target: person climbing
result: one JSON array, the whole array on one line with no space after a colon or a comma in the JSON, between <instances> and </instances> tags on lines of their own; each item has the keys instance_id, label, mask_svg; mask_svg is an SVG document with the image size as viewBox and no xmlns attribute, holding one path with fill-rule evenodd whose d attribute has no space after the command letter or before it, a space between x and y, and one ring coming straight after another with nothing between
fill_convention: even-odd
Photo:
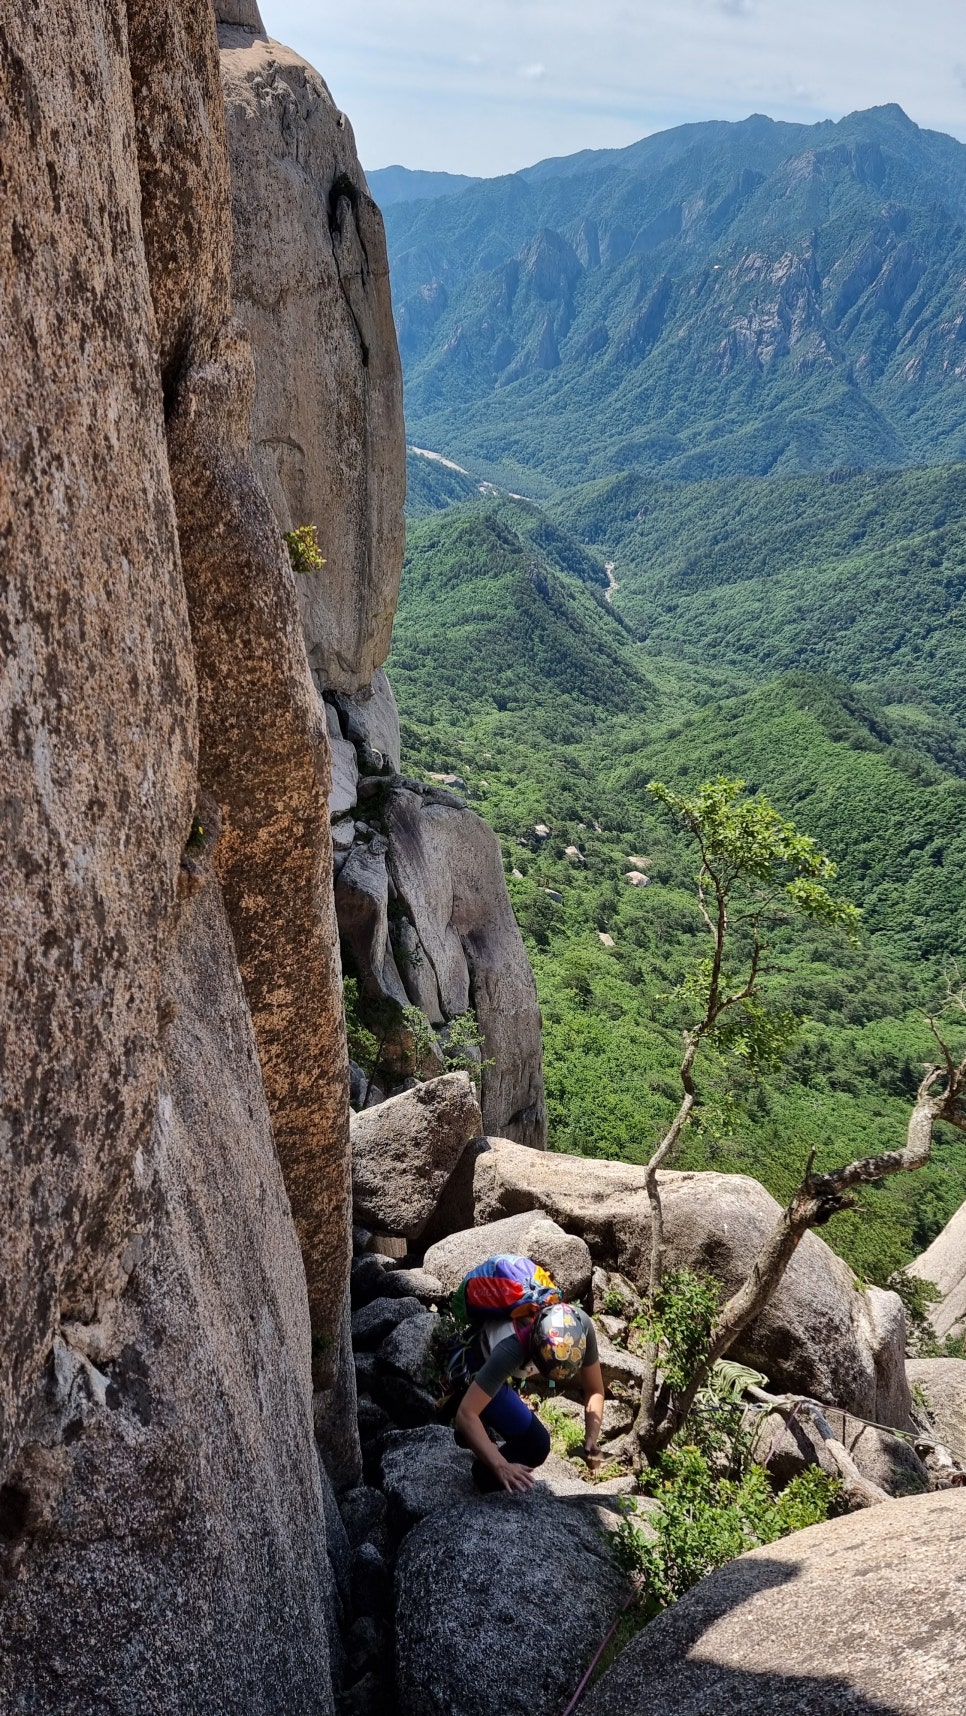
<instances>
[{"instance_id":1,"label":"person climbing","mask_svg":"<svg viewBox=\"0 0 966 1716\"><path fill-rule=\"evenodd\" d=\"M511 1384L539 1374L554 1387L580 1380L584 1403L585 1434L582 1455L592 1471L602 1463L597 1448L604 1406L604 1388L593 1321L581 1307L565 1303L548 1273L531 1259L513 1255L494 1256L468 1273L453 1297L453 1313L463 1329L448 1358L449 1407L458 1441L474 1454L473 1475L478 1489L524 1492L533 1487L533 1472L550 1454L550 1433ZM491 1439L490 1430L501 1440L500 1446Z\"/></svg>"}]
</instances>

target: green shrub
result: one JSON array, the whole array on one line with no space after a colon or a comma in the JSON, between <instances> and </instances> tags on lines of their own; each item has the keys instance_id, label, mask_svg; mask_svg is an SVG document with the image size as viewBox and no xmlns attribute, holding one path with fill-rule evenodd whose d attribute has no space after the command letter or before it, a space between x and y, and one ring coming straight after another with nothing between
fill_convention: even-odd
<instances>
[{"instance_id":1,"label":"green shrub","mask_svg":"<svg viewBox=\"0 0 966 1716\"><path fill-rule=\"evenodd\" d=\"M619 1565L628 1573L642 1576L644 1605L653 1613L668 1606L709 1573L748 1550L827 1519L837 1504L841 1486L815 1466L797 1477L776 1497L762 1468L750 1465L737 1480L718 1478L705 1455L692 1445L669 1452L644 1474L647 1490L661 1502L652 1522L653 1535L647 1535L628 1517L615 1533L614 1548Z\"/></svg>"},{"instance_id":2,"label":"green shrub","mask_svg":"<svg viewBox=\"0 0 966 1716\"><path fill-rule=\"evenodd\" d=\"M315 525L308 525L286 532L283 538L287 547L292 567L296 573L311 573L321 569L326 563L321 554Z\"/></svg>"}]
</instances>

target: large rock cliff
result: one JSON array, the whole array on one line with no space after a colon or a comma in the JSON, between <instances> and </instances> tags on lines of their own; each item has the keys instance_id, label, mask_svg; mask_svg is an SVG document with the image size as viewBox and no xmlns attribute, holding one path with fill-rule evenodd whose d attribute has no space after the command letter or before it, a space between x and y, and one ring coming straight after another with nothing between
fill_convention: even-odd
<instances>
[{"instance_id":1,"label":"large rock cliff","mask_svg":"<svg viewBox=\"0 0 966 1716\"><path fill-rule=\"evenodd\" d=\"M334 768L330 807L337 824L336 904L343 947L369 1001L417 1006L445 1039L445 1027L472 1008L483 1040L482 1104L488 1129L542 1148L546 1134L539 1015L533 978L507 894L499 845L486 825L455 795L402 779L398 714L385 671L402 560L405 456L401 374L393 325L384 229L357 157L351 127L317 72L296 54L267 38L253 2L218 8L234 221L232 287L235 310L249 333L256 377L253 418L255 464L281 530L315 526L324 565L295 577L306 648L316 688L324 694Z\"/></svg>"},{"instance_id":2,"label":"large rock cliff","mask_svg":"<svg viewBox=\"0 0 966 1716\"><path fill-rule=\"evenodd\" d=\"M253 0L82 0L67 12L10 0L0 16L0 211L11 242L0 251L2 543L4 895L0 1247L0 1703L11 1711L330 1712L340 1672L348 1548L332 1490L358 1483L361 1467L349 1325L350 1218L349 1089L331 836L332 761L368 771L398 782L400 726L384 671L401 565L405 439L384 240L347 123L314 70L266 38ZM436 930L464 959L457 1000L478 998L502 1131L513 1110L540 1105L539 1016L491 835L463 809L445 855L453 874L486 837L497 910L489 954L479 908L444 911ZM531 1065L520 1072L516 989L488 971L496 947L510 947L529 1025ZM282 532L316 525L325 568L296 576ZM425 940L432 911L413 895Z\"/></svg>"},{"instance_id":3,"label":"large rock cliff","mask_svg":"<svg viewBox=\"0 0 966 1716\"><path fill-rule=\"evenodd\" d=\"M3 335L4 779L3 1141L0 1541L3 1557L0 1700L9 1710L330 1710L339 1647L313 1405L322 1448L338 1443L341 1482L358 1474L352 1369L341 1362L350 1246L349 1106L328 814L330 767L323 709L310 675L293 572L251 448L254 366L231 307L231 197L215 20L208 0L82 0L69 14L11 0L0 33L5 96L1 196L10 245L0 260ZM359 529L343 500L329 510L331 531Z\"/></svg>"},{"instance_id":4,"label":"large rock cliff","mask_svg":"<svg viewBox=\"0 0 966 1716\"><path fill-rule=\"evenodd\" d=\"M257 376L253 426L256 468L282 530L315 524L325 566L298 577L299 600L310 663L319 685L350 693L367 687L388 654L402 559L405 462L401 372L393 326L385 239L381 216L370 197L347 117L337 109L321 76L297 54L265 37L252 7L247 28L224 21L220 26L226 116L232 170L233 292L236 313L250 335ZM218 17L231 19L238 7L220 7Z\"/></svg>"}]
</instances>

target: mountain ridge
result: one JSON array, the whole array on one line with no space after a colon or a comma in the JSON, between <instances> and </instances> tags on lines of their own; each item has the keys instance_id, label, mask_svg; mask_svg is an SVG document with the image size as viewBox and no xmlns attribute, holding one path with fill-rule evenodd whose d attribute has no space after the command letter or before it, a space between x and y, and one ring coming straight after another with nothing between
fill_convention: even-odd
<instances>
[{"instance_id":1,"label":"mountain ridge","mask_svg":"<svg viewBox=\"0 0 966 1716\"><path fill-rule=\"evenodd\" d=\"M811 127L757 119L677 128L630 145L631 166L573 157L577 171L553 163L472 186L457 197L390 206L386 218L412 437L464 461L502 469L519 484L528 470L557 487L636 465L683 481L725 475L938 461L966 456L966 144L917 127L898 107L882 107Z\"/></svg>"}]
</instances>

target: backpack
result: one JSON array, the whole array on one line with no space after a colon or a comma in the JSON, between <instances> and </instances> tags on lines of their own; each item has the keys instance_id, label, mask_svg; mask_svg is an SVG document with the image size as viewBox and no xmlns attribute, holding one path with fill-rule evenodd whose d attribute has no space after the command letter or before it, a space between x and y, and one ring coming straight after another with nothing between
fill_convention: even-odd
<instances>
[{"instance_id":1,"label":"backpack","mask_svg":"<svg viewBox=\"0 0 966 1716\"><path fill-rule=\"evenodd\" d=\"M491 1320L510 1320L524 1355L528 1354L533 1324L539 1312L546 1307L562 1302L562 1296L549 1274L531 1258L507 1254L493 1257L469 1271L451 1299L452 1313L463 1330L447 1356L447 1380L451 1389L466 1387L482 1361L479 1338L484 1325Z\"/></svg>"}]
</instances>

